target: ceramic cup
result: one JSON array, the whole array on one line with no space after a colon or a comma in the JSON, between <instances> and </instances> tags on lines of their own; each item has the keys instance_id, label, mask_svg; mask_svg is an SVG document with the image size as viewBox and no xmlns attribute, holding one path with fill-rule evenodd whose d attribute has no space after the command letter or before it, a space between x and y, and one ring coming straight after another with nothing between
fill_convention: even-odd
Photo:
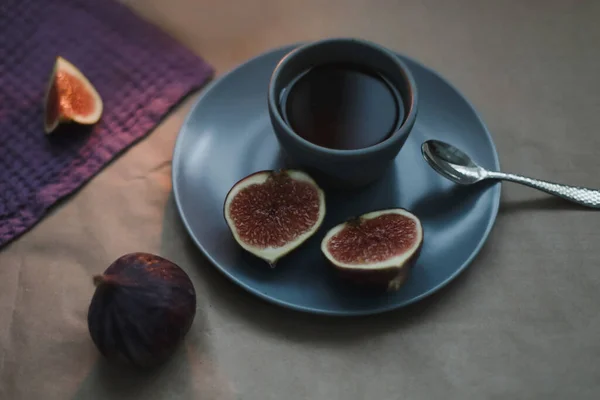
<instances>
[{"instance_id":1,"label":"ceramic cup","mask_svg":"<svg viewBox=\"0 0 600 400\"><path fill-rule=\"evenodd\" d=\"M358 187L371 183L381 176L392 165L413 127L417 116L418 98L417 88L413 77L407 66L391 51L377 44L363 40L351 38L332 38L301 45L290 52L278 63L272 74L268 87L268 108L272 125L280 146L295 166L303 168L330 184L341 187ZM404 108L404 118L398 125L395 131L384 141L369 147L353 150L340 150L321 147L306 140L297 134L293 130L285 121L280 108L280 96L296 77L315 66L338 62L355 64L380 73L393 85L400 95Z\"/></svg>"}]
</instances>

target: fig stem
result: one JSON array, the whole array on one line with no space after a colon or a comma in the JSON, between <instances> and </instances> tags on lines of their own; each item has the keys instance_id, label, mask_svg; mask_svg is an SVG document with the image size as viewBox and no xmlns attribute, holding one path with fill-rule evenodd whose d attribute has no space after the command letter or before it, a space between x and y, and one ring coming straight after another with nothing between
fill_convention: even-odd
<instances>
[{"instance_id":1,"label":"fig stem","mask_svg":"<svg viewBox=\"0 0 600 400\"><path fill-rule=\"evenodd\" d=\"M117 284L116 280L112 277L107 275L102 274L93 276L93 282L96 287L97 287L103 284Z\"/></svg>"},{"instance_id":2,"label":"fig stem","mask_svg":"<svg viewBox=\"0 0 600 400\"><path fill-rule=\"evenodd\" d=\"M355 216L351 217L347 220L348 225L358 228L360 228L361 224L362 224L363 220L360 216L357 217Z\"/></svg>"},{"instance_id":3,"label":"fig stem","mask_svg":"<svg viewBox=\"0 0 600 400\"><path fill-rule=\"evenodd\" d=\"M94 275L93 278L93 282L96 287L97 287L103 283L105 282L104 276L102 275Z\"/></svg>"},{"instance_id":4,"label":"fig stem","mask_svg":"<svg viewBox=\"0 0 600 400\"><path fill-rule=\"evenodd\" d=\"M269 178L276 181L281 181L289 178L289 176L286 169L279 169L277 170L272 171Z\"/></svg>"}]
</instances>

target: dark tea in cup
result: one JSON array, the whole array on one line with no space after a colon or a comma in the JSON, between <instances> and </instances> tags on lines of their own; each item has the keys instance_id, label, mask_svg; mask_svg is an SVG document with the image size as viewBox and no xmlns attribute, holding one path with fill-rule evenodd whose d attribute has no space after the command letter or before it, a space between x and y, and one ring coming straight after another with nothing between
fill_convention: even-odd
<instances>
[{"instance_id":1,"label":"dark tea in cup","mask_svg":"<svg viewBox=\"0 0 600 400\"><path fill-rule=\"evenodd\" d=\"M363 66L349 63L331 63L313 67L300 74L281 92L280 107L283 118L294 132L306 140L319 146L333 149L350 150L366 148L384 141L396 131L404 118L404 109L402 100L396 88L382 74Z\"/></svg>"},{"instance_id":2,"label":"dark tea in cup","mask_svg":"<svg viewBox=\"0 0 600 400\"><path fill-rule=\"evenodd\" d=\"M267 90L268 111L274 133L287 164L310 172L314 178L333 187L358 188L373 182L391 167L413 128L416 120L418 107L418 93L415 81L409 69L397 54L375 43L355 38L330 38L298 46L285 55L275 66Z\"/></svg>"}]
</instances>

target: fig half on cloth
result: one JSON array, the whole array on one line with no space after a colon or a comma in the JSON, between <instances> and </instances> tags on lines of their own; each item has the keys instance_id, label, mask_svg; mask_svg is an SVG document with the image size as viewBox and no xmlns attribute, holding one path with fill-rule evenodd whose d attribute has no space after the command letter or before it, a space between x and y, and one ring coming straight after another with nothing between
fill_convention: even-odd
<instances>
[{"instance_id":1,"label":"fig half on cloth","mask_svg":"<svg viewBox=\"0 0 600 400\"><path fill-rule=\"evenodd\" d=\"M309 175L300 170L286 170L274 171L268 170L254 173L237 182L227 194L224 205L224 214L226 222L235 240L243 249L264 260L273 267L278 260L298 247L313 235L321 226L325 213L325 196L323 191Z\"/></svg>"},{"instance_id":2,"label":"fig half on cloth","mask_svg":"<svg viewBox=\"0 0 600 400\"><path fill-rule=\"evenodd\" d=\"M321 243L321 250L324 255L343 277L358 285L389 290L398 290L409 276L410 270L420 253L423 241L423 231L421 222L415 215L404 209L396 208L370 212L336 226L328 231Z\"/></svg>"},{"instance_id":3,"label":"fig half on cloth","mask_svg":"<svg viewBox=\"0 0 600 400\"><path fill-rule=\"evenodd\" d=\"M191 327L196 311L196 293L193 285L186 272L174 263L157 255L145 253L132 253L121 256L109 266L103 274L93 277L96 288L88 312L88 326L91 337L96 346L105 357L112 360L125 360L138 367L154 367L166 361L176 349Z\"/></svg>"},{"instance_id":4,"label":"fig half on cloth","mask_svg":"<svg viewBox=\"0 0 600 400\"><path fill-rule=\"evenodd\" d=\"M61 123L74 122L84 125L95 124L101 117L103 110L103 101L96 89L88 79L77 67L67 60L61 57L57 57L46 89L44 109L44 127L46 134L52 133Z\"/></svg>"}]
</instances>

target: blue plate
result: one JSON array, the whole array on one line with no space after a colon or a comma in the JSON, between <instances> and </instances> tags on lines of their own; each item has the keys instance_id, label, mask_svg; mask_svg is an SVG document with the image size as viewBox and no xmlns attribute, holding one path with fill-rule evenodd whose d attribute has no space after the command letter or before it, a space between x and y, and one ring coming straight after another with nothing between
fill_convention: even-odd
<instances>
[{"instance_id":1,"label":"blue plate","mask_svg":"<svg viewBox=\"0 0 600 400\"><path fill-rule=\"evenodd\" d=\"M378 182L357 193L326 191L327 214L321 230L300 248L280 261L277 268L272 270L263 262L245 253L233 239L223 217L223 203L228 190L240 179L258 170L284 167L284 160L272 131L267 110L267 85L272 71L280 59L297 45L292 45L270 51L250 60L213 82L198 100L183 124L176 143L173 160L173 188L177 207L188 232L207 258L230 279L251 293L279 305L306 312L331 315L362 315L379 313L407 305L434 293L459 275L470 263L483 245L494 223L499 206L500 186L458 187L435 173L422 158L419 146L427 139L442 139L464 150L485 168L499 169L498 157L490 134L469 102L451 85L436 73L413 60L400 55L415 75L420 94L420 109L415 127L397 159L395 166ZM327 229L348 218L371 210L396 206L410 209L423 221L424 243L421 255L409 279L398 292L386 294L364 294L347 287L332 274L319 250L319 244Z\"/></svg>"}]
</instances>

